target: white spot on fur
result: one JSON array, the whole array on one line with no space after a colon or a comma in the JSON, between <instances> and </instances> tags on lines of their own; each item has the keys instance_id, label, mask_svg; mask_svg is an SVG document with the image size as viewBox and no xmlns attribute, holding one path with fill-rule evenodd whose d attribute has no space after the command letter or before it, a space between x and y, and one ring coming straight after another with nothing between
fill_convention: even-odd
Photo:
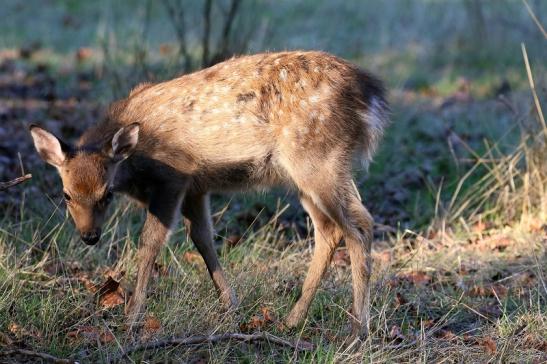
<instances>
[{"instance_id":1,"label":"white spot on fur","mask_svg":"<svg viewBox=\"0 0 547 364\"><path fill-rule=\"evenodd\" d=\"M319 95L313 95L309 97L309 99L310 103L314 103L318 102L320 98L319 99Z\"/></svg>"},{"instance_id":2,"label":"white spot on fur","mask_svg":"<svg viewBox=\"0 0 547 364\"><path fill-rule=\"evenodd\" d=\"M285 81L287 79L288 75L288 73L286 69L284 68L280 70L279 76L282 81Z\"/></svg>"},{"instance_id":3,"label":"white spot on fur","mask_svg":"<svg viewBox=\"0 0 547 364\"><path fill-rule=\"evenodd\" d=\"M287 137L290 135L290 131L288 127L284 127L282 131L283 135Z\"/></svg>"}]
</instances>

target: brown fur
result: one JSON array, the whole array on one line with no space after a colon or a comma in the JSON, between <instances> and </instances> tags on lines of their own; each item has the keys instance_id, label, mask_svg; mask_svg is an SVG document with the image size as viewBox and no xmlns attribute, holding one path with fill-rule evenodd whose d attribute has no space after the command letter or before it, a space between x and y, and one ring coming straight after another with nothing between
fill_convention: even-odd
<instances>
[{"instance_id":1,"label":"brown fur","mask_svg":"<svg viewBox=\"0 0 547 364\"><path fill-rule=\"evenodd\" d=\"M368 321L368 283L371 269L370 248L372 237L372 217L361 203L352 183L352 161L356 155L365 161L370 160L387 122L387 107L381 83L372 76L346 61L322 52L286 52L261 54L228 60L205 70L160 83L138 85L126 99L112 104L105 121L87 131L81 138L75 149L58 168L66 191L74 195L71 204L88 212L77 214L70 210L80 231L93 225L94 207L107 189L123 192L142 202L149 210L140 241L137 287L129 307L131 317L136 318L144 303L147 283L158 251L168 236L179 210L183 215L193 241L204 258L212 278L224 302L231 307L238 303L226 279L212 245L212 229L209 208L209 192L284 185L296 189L315 226L316 248L300 298L287 318L287 326L295 326L303 320L333 253L341 239L345 238L351 256L354 297L353 312L354 333L366 332ZM128 129L137 127L132 123L138 123L138 143L132 145ZM120 143L111 142L118 131ZM49 152L46 147L41 147L44 157ZM79 219L92 221L81 225ZM127 143L124 149L117 144Z\"/></svg>"}]
</instances>

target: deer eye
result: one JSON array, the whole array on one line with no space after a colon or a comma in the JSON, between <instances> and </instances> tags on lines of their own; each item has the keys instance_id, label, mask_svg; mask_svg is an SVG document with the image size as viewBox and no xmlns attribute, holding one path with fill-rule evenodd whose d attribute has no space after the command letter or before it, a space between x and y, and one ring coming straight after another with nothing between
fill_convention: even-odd
<instances>
[{"instance_id":1,"label":"deer eye","mask_svg":"<svg viewBox=\"0 0 547 364\"><path fill-rule=\"evenodd\" d=\"M71 199L70 195L69 195L65 192L63 192L63 195L66 202L69 202Z\"/></svg>"}]
</instances>

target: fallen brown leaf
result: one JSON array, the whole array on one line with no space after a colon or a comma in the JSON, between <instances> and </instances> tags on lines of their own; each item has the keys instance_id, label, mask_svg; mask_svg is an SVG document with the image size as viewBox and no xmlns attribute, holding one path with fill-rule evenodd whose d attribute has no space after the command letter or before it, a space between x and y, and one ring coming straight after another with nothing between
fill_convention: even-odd
<instances>
[{"instance_id":1,"label":"fallen brown leaf","mask_svg":"<svg viewBox=\"0 0 547 364\"><path fill-rule=\"evenodd\" d=\"M25 329L27 328L21 326L14 322L11 322L8 326L8 330L17 338L19 339L24 337L28 337L39 338L42 336L41 333L34 329Z\"/></svg>"},{"instance_id":2,"label":"fallen brown leaf","mask_svg":"<svg viewBox=\"0 0 547 364\"><path fill-rule=\"evenodd\" d=\"M142 341L146 341L148 340L161 329L161 323L155 316L149 315L145 318L141 338Z\"/></svg>"},{"instance_id":3,"label":"fallen brown leaf","mask_svg":"<svg viewBox=\"0 0 547 364\"><path fill-rule=\"evenodd\" d=\"M101 285L96 289L96 294L99 299L99 305L105 308L111 308L125 303L125 295L119 281L115 280L112 276L108 276L107 280Z\"/></svg>"},{"instance_id":4,"label":"fallen brown leaf","mask_svg":"<svg viewBox=\"0 0 547 364\"><path fill-rule=\"evenodd\" d=\"M155 317L151 315L147 316L144 324L143 329L152 332L157 332L161 328L161 324L159 320Z\"/></svg>"},{"instance_id":5,"label":"fallen brown leaf","mask_svg":"<svg viewBox=\"0 0 547 364\"><path fill-rule=\"evenodd\" d=\"M484 251L495 250L501 252L514 243L512 239L504 235L499 234L488 237L484 239L480 239L476 241L476 245L480 251Z\"/></svg>"},{"instance_id":6,"label":"fallen brown leaf","mask_svg":"<svg viewBox=\"0 0 547 364\"><path fill-rule=\"evenodd\" d=\"M541 351L547 353L547 340L542 338L538 338L535 336L531 334L526 334L524 338L524 343L525 347L530 348Z\"/></svg>"},{"instance_id":7,"label":"fallen brown leaf","mask_svg":"<svg viewBox=\"0 0 547 364\"><path fill-rule=\"evenodd\" d=\"M491 284L493 285L481 286L474 286L468 291L468 295L472 297L494 297L496 296L500 298L507 296L508 288L500 284Z\"/></svg>"},{"instance_id":8,"label":"fallen brown leaf","mask_svg":"<svg viewBox=\"0 0 547 364\"><path fill-rule=\"evenodd\" d=\"M271 313L270 309L266 307L261 308L262 315L253 315L248 322L240 324L240 330L243 332L249 332L262 329L266 326L271 323L275 323L276 321L275 316Z\"/></svg>"},{"instance_id":9,"label":"fallen brown leaf","mask_svg":"<svg viewBox=\"0 0 547 364\"><path fill-rule=\"evenodd\" d=\"M485 337L483 338L478 340L480 346L481 345L485 349L487 353L492 355L496 353L497 347L496 342L490 337Z\"/></svg>"},{"instance_id":10,"label":"fallen brown leaf","mask_svg":"<svg viewBox=\"0 0 547 364\"><path fill-rule=\"evenodd\" d=\"M73 341L81 341L96 342L97 340L104 344L112 342L115 338L111 332L106 329L102 329L98 327L88 325L84 325L77 328L77 329L67 333L68 338Z\"/></svg>"},{"instance_id":11,"label":"fallen brown leaf","mask_svg":"<svg viewBox=\"0 0 547 364\"><path fill-rule=\"evenodd\" d=\"M407 280L415 285L424 285L428 284L431 280L431 277L426 273L422 271L413 271L413 272L397 275L401 279Z\"/></svg>"},{"instance_id":12,"label":"fallen brown leaf","mask_svg":"<svg viewBox=\"0 0 547 364\"><path fill-rule=\"evenodd\" d=\"M451 341L457 339L457 335L453 333L453 332L449 330L441 329L435 335L435 337L446 340Z\"/></svg>"},{"instance_id":13,"label":"fallen brown leaf","mask_svg":"<svg viewBox=\"0 0 547 364\"><path fill-rule=\"evenodd\" d=\"M84 286L89 292L94 293L96 292L97 288L95 284L91 281L86 273L81 272L77 274L76 277Z\"/></svg>"},{"instance_id":14,"label":"fallen brown leaf","mask_svg":"<svg viewBox=\"0 0 547 364\"><path fill-rule=\"evenodd\" d=\"M261 311L265 321L268 322L274 322L276 321L275 317L268 307L262 307Z\"/></svg>"}]
</instances>

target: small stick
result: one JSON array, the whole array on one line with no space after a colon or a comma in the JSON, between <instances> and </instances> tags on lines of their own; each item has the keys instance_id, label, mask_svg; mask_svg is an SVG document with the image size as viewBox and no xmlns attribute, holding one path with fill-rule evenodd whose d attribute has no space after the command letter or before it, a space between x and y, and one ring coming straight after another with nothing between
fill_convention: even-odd
<instances>
[{"instance_id":1,"label":"small stick","mask_svg":"<svg viewBox=\"0 0 547 364\"><path fill-rule=\"evenodd\" d=\"M26 175L19 177L7 182L0 182L0 191L2 191L19 184L31 178L33 176L30 174L26 174Z\"/></svg>"},{"instance_id":2,"label":"small stick","mask_svg":"<svg viewBox=\"0 0 547 364\"><path fill-rule=\"evenodd\" d=\"M0 353L0 357L1 356L23 355L27 356L40 358L46 361L57 364L78 364L78 362L73 360L59 358L46 353L37 352L29 350L23 349L13 349Z\"/></svg>"},{"instance_id":3,"label":"small stick","mask_svg":"<svg viewBox=\"0 0 547 364\"><path fill-rule=\"evenodd\" d=\"M184 346L202 344L209 344L229 340L234 340L246 342L257 341L261 340L273 343L278 345L292 348L299 351L309 351L314 349L314 346L310 343L299 340L295 343L289 341L275 336L271 334L263 332L263 333L248 334L236 333L229 333L213 335L197 335L181 338L172 338L134 346L124 351L122 357L128 357L129 354L142 351L164 348L172 346ZM119 360L120 356L112 360L114 361Z\"/></svg>"}]
</instances>

